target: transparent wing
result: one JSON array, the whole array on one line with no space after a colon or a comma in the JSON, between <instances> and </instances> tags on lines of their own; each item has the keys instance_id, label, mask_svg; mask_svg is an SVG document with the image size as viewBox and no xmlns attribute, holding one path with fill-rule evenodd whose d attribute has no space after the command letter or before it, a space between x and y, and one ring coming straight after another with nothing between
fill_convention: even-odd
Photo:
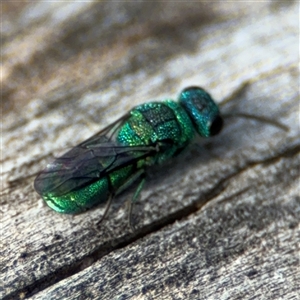
<instances>
[{"instance_id":1,"label":"transparent wing","mask_svg":"<svg viewBox=\"0 0 300 300\"><path fill-rule=\"evenodd\" d=\"M127 113L120 118L115 121L111 124L109 125L105 128L96 133L92 136L78 145L76 146L79 147L88 147L89 145L93 146L99 143L111 141L111 142L115 140L115 134L118 130L130 116L130 113Z\"/></svg>"},{"instance_id":2,"label":"transparent wing","mask_svg":"<svg viewBox=\"0 0 300 300\"><path fill-rule=\"evenodd\" d=\"M41 195L51 193L57 196L61 196L75 190L82 188L99 180L110 173L126 166L135 164L139 160L153 154L157 151L155 145L130 147L121 145L116 142L114 135L130 114L127 114L103 130L100 131L85 141L81 143L60 157L55 160L50 164L36 177L34 185L35 190Z\"/></svg>"}]
</instances>

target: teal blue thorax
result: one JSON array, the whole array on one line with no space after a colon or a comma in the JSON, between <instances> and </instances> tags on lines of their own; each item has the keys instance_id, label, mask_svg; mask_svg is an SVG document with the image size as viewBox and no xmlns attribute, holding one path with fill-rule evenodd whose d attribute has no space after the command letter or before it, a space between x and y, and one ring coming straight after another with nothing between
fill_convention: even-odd
<instances>
[{"instance_id":1,"label":"teal blue thorax","mask_svg":"<svg viewBox=\"0 0 300 300\"><path fill-rule=\"evenodd\" d=\"M134 108L131 112L131 116L129 118L121 128L117 137L118 143L129 146L150 145L157 146L157 153L145 160L145 165L149 166L155 164L159 164L176 155L176 153L187 146L187 145L193 137L195 131L192 123L186 111L177 103L171 100L167 100L163 102L154 102L143 104Z\"/></svg>"}]
</instances>

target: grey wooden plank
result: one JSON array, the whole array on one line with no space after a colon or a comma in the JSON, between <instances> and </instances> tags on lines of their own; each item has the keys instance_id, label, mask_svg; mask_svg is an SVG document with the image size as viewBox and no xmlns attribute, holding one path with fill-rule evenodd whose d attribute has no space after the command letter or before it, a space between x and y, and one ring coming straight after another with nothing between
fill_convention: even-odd
<instances>
[{"instance_id":1,"label":"grey wooden plank","mask_svg":"<svg viewBox=\"0 0 300 300\"><path fill-rule=\"evenodd\" d=\"M257 3L194 4L174 3L144 4L64 3L60 4L46 3L29 4L6 16L3 37L3 130L2 139L5 146L1 159L4 193L1 197L1 240L3 252L1 256L1 297L5 299L30 296L41 291L36 297L61 297L61 292L69 293L70 300L80 296L82 284L91 280L86 271L79 272L92 264L92 274L105 268L109 274L117 274L108 268L115 259L114 255L125 261L133 241L141 260L151 260L145 252L147 243L151 244L152 236L139 239L157 229L159 238L157 247L168 247L173 231L185 235L190 223L203 221L207 230L206 236L214 237L215 229L207 210L196 212L208 199L213 201L208 207L212 213L216 210L218 228L229 228L220 235L226 242L225 233L230 232L237 244L241 243L240 228L246 228L245 236L251 241L238 256L231 253L228 260L218 259L214 271L218 273L215 294L227 297L221 286L228 290L228 297L280 297L280 292L273 291L281 280L279 274L274 275L267 267L273 259L281 267L286 259L289 263L282 272L287 278L282 284L298 279L299 223L297 189L299 178L299 145L298 32L297 3ZM135 206L135 219L138 229L133 234L128 230L125 201L131 194L126 193L116 199L107 220L99 226L95 225L104 211L100 208L76 217L59 215L47 208L35 193L31 185L32 179L29 175L41 169L55 152L74 145L113 121L131 107L149 100L173 97L185 86L199 84L209 89L216 99L222 102L247 82L248 86L224 107L224 111L240 111L267 115L288 125L292 129L287 133L272 127L245 120L230 121L221 136L207 141L198 141L181 158L177 158L162 169L153 170L140 202ZM165 298L191 296L191 285L203 283L205 273L198 273L190 286L187 279L179 278L168 290L158 289L158 295ZM239 282L236 274L251 268L254 257L246 252L255 250L259 252L258 274L252 284L240 294L234 289ZM238 215L239 209L231 195L237 194L242 207L250 206L245 218L240 217L243 227L234 222L227 225L221 222L226 217L230 203L233 216ZM98 277L99 285L87 291L93 296L102 285L108 289L98 297L116 297L126 292L114 293L117 286L111 278ZM128 289L128 297L140 297L142 287L147 293L143 296L149 299L153 291L145 283L137 279L141 273L136 273L137 287L124 282ZM185 243L176 243L179 255L170 256L168 267L172 268L172 260L182 261L181 268L188 266L191 260L185 258ZM255 238L260 232L267 246L277 240L280 245L275 252L269 251L270 260L265 259L263 248ZM283 297L294 297L296 292L291 285L282 289ZM213 297L210 284L205 283L202 298ZM150 266L152 272L147 279L150 283L158 277L156 265ZM199 228L194 226L186 241L198 236ZM206 253L217 244L205 243L201 251ZM188 216L180 224L185 230L177 228L177 224L165 226ZM222 198L229 198L223 210L218 209ZM159 281L168 283L168 276L162 272ZM282 230L277 230L276 217L282 221ZM195 262L200 263L203 256L195 255ZM208 264L202 272L208 272L213 267ZM241 179L245 180L244 189L239 187ZM228 264L228 274L220 275ZM277 167L278 161L290 168ZM286 206L281 209L280 202L284 198ZM123 279L127 270L117 273ZM261 231L255 229L256 221L260 224ZM115 264L111 268L120 270L121 265ZM4 4L4 9L11 10L10 4ZM130 272L143 268L137 265ZM59 284L44 290L64 278ZM227 237L230 245L237 245ZM219 257L228 250L224 247ZM120 252L111 252L124 247ZM85 280L77 281L83 275Z\"/></svg>"},{"instance_id":2,"label":"grey wooden plank","mask_svg":"<svg viewBox=\"0 0 300 300\"><path fill-rule=\"evenodd\" d=\"M276 157L276 163L249 166L241 173L234 177L224 194L220 195L204 209L155 233L147 236L122 249L114 251L84 270L44 291L30 299L182 299L299 299L299 293L299 206L300 202L299 195L295 195L295 191L299 189L297 176L287 176L288 170L295 171L297 161L294 155ZM264 177L265 171L270 176Z\"/></svg>"}]
</instances>

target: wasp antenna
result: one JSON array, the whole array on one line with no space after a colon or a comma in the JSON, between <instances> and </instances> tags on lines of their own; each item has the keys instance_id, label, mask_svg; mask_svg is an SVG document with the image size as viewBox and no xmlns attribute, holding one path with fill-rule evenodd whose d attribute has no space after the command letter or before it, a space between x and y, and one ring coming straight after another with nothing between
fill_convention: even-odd
<instances>
[{"instance_id":1,"label":"wasp antenna","mask_svg":"<svg viewBox=\"0 0 300 300\"><path fill-rule=\"evenodd\" d=\"M225 118L230 117L234 117L245 118L255 120L272 125L281 129L288 132L289 131L289 127L281 123L269 118L262 116L253 115L244 113L236 113L232 114L226 114L222 116Z\"/></svg>"}]
</instances>

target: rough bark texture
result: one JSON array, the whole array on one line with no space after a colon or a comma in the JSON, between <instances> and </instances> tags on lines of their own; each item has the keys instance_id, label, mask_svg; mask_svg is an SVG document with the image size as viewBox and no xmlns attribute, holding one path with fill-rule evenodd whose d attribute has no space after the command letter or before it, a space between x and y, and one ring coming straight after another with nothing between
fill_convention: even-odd
<instances>
[{"instance_id":1,"label":"rough bark texture","mask_svg":"<svg viewBox=\"0 0 300 300\"><path fill-rule=\"evenodd\" d=\"M2 175L1 214L1 274L0 299L299 299L300 267L299 263L300 237L299 158L299 2L290 1L189 3L173 2L141 2L1 2L2 70L1 102L2 108L2 132L1 169ZM189 85L204 86L221 105L223 113L241 112L269 117L288 126L289 131L248 119L227 118L224 130L220 135L208 140L198 140L181 156L162 167L150 170L148 181L133 212L137 230L132 233L128 226L126 201L133 191L126 192L116 198L105 221L97 224L103 213L103 206L77 216L61 215L49 209L32 188L34 174L43 168L57 152L75 145L115 120L134 106L153 99L176 98L180 90Z\"/></svg>"}]
</instances>

